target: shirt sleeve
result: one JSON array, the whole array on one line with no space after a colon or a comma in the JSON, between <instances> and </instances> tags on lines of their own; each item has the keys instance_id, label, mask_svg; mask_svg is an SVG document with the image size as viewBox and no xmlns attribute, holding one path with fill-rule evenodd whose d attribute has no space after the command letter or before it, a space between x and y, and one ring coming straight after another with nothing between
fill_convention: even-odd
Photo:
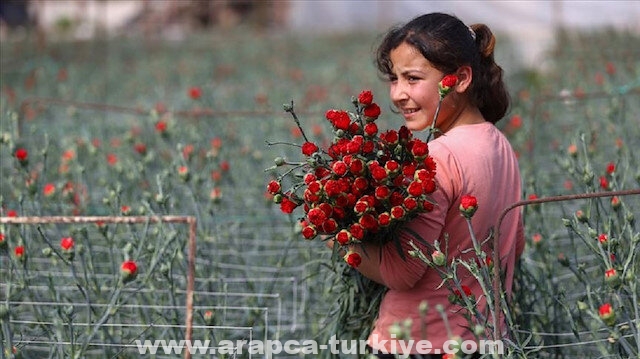
<instances>
[{"instance_id":1,"label":"shirt sleeve","mask_svg":"<svg viewBox=\"0 0 640 359\"><path fill-rule=\"evenodd\" d=\"M407 223L399 232L396 237L382 248L381 255L380 272L385 285L389 288L395 290L408 290L414 287L419 280L429 268L421 259L408 256L409 251L414 250L409 242L413 242L424 254L428 255L427 247L424 242L431 244L440 238L451 203L454 196L452 195L454 186L451 174L449 170L451 158L446 158L439 160L434 156L436 163L436 191L430 195L434 203L434 210L421 214Z\"/></svg>"}]
</instances>

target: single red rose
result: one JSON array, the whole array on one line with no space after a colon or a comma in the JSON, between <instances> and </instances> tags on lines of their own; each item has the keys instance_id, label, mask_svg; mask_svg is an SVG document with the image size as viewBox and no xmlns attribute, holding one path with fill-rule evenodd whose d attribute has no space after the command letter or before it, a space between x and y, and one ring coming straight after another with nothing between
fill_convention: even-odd
<instances>
[{"instance_id":1,"label":"single red rose","mask_svg":"<svg viewBox=\"0 0 640 359\"><path fill-rule=\"evenodd\" d=\"M415 180L410 183L407 189L409 195L414 196L412 197L417 197L423 194L423 185L421 181L417 180Z\"/></svg>"},{"instance_id":2,"label":"single red rose","mask_svg":"<svg viewBox=\"0 0 640 359\"><path fill-rule=\"evenodd\" d=\"M397 220L403 219L406 213L405 209L401 206L395 206L391 208L390 213L392 219Z\"/></svg>"},{"instance_id":3,"label":"single red rose","mask_svg":"<svg viewBox=\"0 0 640 359\"><path fill-rule=\"evenodd\" d=\"M365 231L363 227L358 223L353 223L349 228L352 238L358 240L362 240L364 237Z\"/></svg>"},{"instance_id":4,"label":"single red rose","mask_svg":"<svg viewBox=\"0 0 640 359\"><path fill-rule=\"evenodd\" d=\"M333 124L336 129L345 131L349 130L351 122L349 115L346 111L338 111L338 113Z\"/></svg>"},{"instance_id":5,"label":"single red rose","mask_svg":"<svg viewBox=\"0 0 640 359\"><path fill-rule=\"evenodd\" d=\"M411 197L406 197L403 202L403 206L406 210L410 212L413 211L418 208L418 202L415 198Z\"/></svg>"},{"instance_id":6,"label":"single red rose","mask_svg":"<svg viewBox=\"0 0 640 359\"><path fill-rule=\"evenodd\" d=\"M364 134L369 137L375 137L378 132L378 125L372 122L371 123L367 123L364 127Z\"/></svg>"},{"instance_id":7,"label":"single red rose","mask_svg":"<svg viewBox=\"0 0 640 359\"><path fill-rule=\"evenodd\" d=\"M381 227L386 227L390 225L391 221L391 215L387 212L383 212L378 215L378 225Z\"/></svg>"},{"instance_id":8,"label":"single red rose","mask_svg":"<svg viewBox=\"0 0 640 359\"><path fill-rule=\"evenodd\" d=\"M384 200L388 198L391 194L391 190L387 186L381 185L382 186L377 186L374 191L374 194L376 198L380 200Z\"/></svg>"},{"instance_id":9,"label":"single red rose","mask_svg":"<svg viewBox=\"0 0 640 359\"><path fill-rule=\"evenodd\" d=\"M317 207L309 210L307 217L309 221L310 222L316 226L320 226L327 218L326 213L319 208Z\"/></svg>"},{"instance_id":10,"label":"single red rose","mask_svg":"<svg viewBox=\"0 0 640 359\"><path fill-rule=\"evenodd\" d=\"M414 157L418 160L420 160L424 158L428 155L429 151L428 150L428 144L418 139L416 139L412 141L411 152Z\"/></svg>"}]
</instances>

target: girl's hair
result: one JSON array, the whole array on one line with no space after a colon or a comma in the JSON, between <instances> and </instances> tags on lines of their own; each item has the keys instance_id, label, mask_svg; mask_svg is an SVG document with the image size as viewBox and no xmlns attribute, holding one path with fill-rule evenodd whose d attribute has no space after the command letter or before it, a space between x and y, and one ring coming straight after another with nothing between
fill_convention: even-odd
<instances>
[{"instance_id":1,"label":"girl's hair","mask_svg":"<svg viewBox=\"0 0 640 359\"><path fill-rule=\"evenodd\" d=\"M441 13L430 13L418 17L403 25L392 28L386 35L377 49L376 58L377 67L381 73L386 76L392 75L392 64L390 60L390 52L401 44L406 43L414 47L437 69L445 74L454 73L460 66L468 65L472 68L473 76L472 82L468 92L470 101L477 106L486 120L495 123L505 115L509 106L510 98L503 80L503 70L494 60L495 37L489 28L483 24L475 24L468 27L455 16Z\"/></svg>"}]
</instances>

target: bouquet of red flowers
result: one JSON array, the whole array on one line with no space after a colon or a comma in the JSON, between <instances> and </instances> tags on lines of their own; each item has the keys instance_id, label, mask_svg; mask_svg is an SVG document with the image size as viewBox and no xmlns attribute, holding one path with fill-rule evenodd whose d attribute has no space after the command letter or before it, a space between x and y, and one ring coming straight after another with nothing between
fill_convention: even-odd
<instances>
[{"instance_id":1,"label":"bouquet of red flowers","mask_svg":"<svg viewBox=\"0 0 640 359\"><path fill-rule=\"evenodd\" d=\"M289 170L270 182L266 188L284 213L291 213L301 206L305 215L301 218L302 234L305 239L333 237L337 243L343 246L369 241L384 243L394 238L394 232L404 223L425 211L429 211L434 207L427 196L434 191L436 165L428 153L427 143L414 137L406 127L380 132L376 122L381 112L370 91L363 91L353 101L356 111L332 110L326 111L326 118L333 128L335 138L327 149L322 149L316 144L309 141L300 127L305 142L300 146L304 161L295 163L288 162L282 158L276 159L276 166L292 165L303 174ZM357 267L360 262L359 254L348 251L344 258L350 266ZM287 105L286 109L300 126L292 105Z\"/></svg>"},{"instance_id":2,"label":"bouquet of red flowers","mask_svg":"<svg viewBox=\"0 0 640 359\"><path fill-rule=\"evenodd\" d=\"M268 183L267 190L284 213L290 214L301 207L301 234L306 239L335 239L334 253L339 253L339 247L346 248L343 265L337 263L337 278L331 291L337 295L338 308L328 315L337 319L325 326L328 335L337 335L341 338L354 337L361 339L367 336L377 312L385 287L364 277L354 269L362 262L359 253L348 250L350 246L372 241L379 244L395 241L399 250L401 249L397 234L402 225L424 212L431 211L434 205L429 196L436 188L435 177L436 165L429 153L427 142L414 137L411 131L403 125L400 129L381 132L376 123L381 113L380 107L374 102L371 91L364 91L352 99L353 111L331 109L326 112L325 118L331 125L335 136L326 149L308 139L293 108L293 103L284 106L295 121L305 142L299 145L303 159L297 162L292 162L280 157L275 159L274 171L282 167L288 168ZM457 82L457 78L451 74L442 80L439 87L440 99L429 135L433 134L441 102Z\"/></svg>"}]
</instances>

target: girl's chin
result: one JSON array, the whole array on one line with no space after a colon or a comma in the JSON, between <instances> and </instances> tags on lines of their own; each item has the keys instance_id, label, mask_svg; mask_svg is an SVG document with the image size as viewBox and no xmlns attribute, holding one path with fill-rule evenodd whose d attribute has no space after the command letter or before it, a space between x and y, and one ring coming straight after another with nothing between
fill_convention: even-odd
<instances>
[{"instance_id":1,"label":"girl's chin","mask_svg":"<svg viewBox=\"0 0 640 359\"><path fill-rule=\"evenodd\" d=\"M409 130L417 132L426 130L430 127L431 123L418 122L412 121L405 121L405 125Z\"/></svg>"}]
</instances>

